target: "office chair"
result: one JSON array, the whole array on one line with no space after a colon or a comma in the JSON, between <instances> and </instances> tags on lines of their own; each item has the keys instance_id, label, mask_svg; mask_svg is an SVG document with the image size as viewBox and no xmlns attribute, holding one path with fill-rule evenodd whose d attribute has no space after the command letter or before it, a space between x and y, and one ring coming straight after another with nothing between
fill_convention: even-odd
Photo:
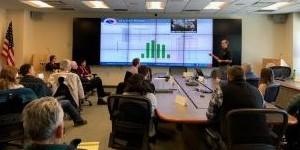
<instances>
[{"instance_id":1,"label":"office chair","mask_svg":"<svg viewBox=\"0 0 300 150\"><path fill-rule=\"evenodd\" d=\"M288 115L285 111L277 109L237 109L229 111L226 115L225 122L225 130L227 146L229 150L275 150L280 148L282 139L287 127L288 121Z\"/></svg>"},{"instance_id":2,"label":"office chair","mask_svg":"<svg viewBox=\"0 0 300 150\"><path fill-rule=\"evenodd\" d=\"M246 79L246 82L252 85L257 88L258 88L259 82L259 78L248 78L250 79Z\"/></svg>"},{"instance_id":3,"label":"office chair","mask_svg":"<svg viewBox=\"0 0 300 150\"><path fill-rule=\"evenodd\" d=\"M300 122L299 124L300 118L300 94L296 94L289 102L289 103L288 107L286 111L291 115L295 117L298 121L296 125L294 125L288 126L286 134L287 144L287 149L290 150L298 150L300 146Z\"/></svg>"},{"instance_id":4,"label":"office chair","mask_svg":"<svg viewBox=\"0 0 300 150\"><path fill-rule=\"evenodd\" d=\"M23 104L23 98L18 95L14 94L9 91L2 93L3 94L7 97L5 102L1 102L0 105L0 144L1 145L14 146L19 148L23 148L24 134L24 133L21 114L23 109L26 104ZM10 143L14 141L19 141L19 143ZM0 145L0 150L1 148L2 147Z\"/></svg>"},{"instance_id":5,"label":"office chair","mask_svg":"<svg viewBox=\"0 0 300 150\"><path fill-rule=\"evenodd\" d=\"M138 96L118 95L108 96L108 109L110 114L110 118L112 122L112 131L110 134L109 143L109 147L119 149L126 149L135 150L148 149L149 147L148 141L149 125L151 118L151 104L149 100L143 97Z\"/></svg>"},{"instance_id":6,"label":"office chair","mask_svg":"<svg viewBox=\"0 0 300 150\"><path fill-rule=\"evenodd\" d=\"M187 72L187 68L182 66L181 67L179 66L177 67L169 67L169 74L172 75L183 75L184 72Z\"/></svg>"},{"instance_id":7,"label":"office chair","mask_svg":"<svg viewBox=\"0 0 300 150\"><path fill-rule=\"evenodd\" d=\"M116 90L116 94L121 94L119 95L123 94L126 84L124 82L120 82L117 86Z\"/></svg>"},{"instance_id":8,"label":"office chair","mask_svg":"<svg viewBox=\"0 0 300 150\"><path fill-rule=\"evenodd\" d=\"M278 84L274 83L274 84L269 85L266 89L264 97L264 100L268 102L275 102L279 92L280 88L280 84Z\"/></svg>"},{"instance_id":9,"label":"office chair","mask_svg":"<svg viewBox=\"0 0 300 150\"><path fill-rule=\"evenodd\" d=\"M291 69L290 67L280 66L273 66L269 68L272 69L272 70L274 74L274 78L280 80L285 80L289 78L291 74Z\"/></svg>"}]
</instances>

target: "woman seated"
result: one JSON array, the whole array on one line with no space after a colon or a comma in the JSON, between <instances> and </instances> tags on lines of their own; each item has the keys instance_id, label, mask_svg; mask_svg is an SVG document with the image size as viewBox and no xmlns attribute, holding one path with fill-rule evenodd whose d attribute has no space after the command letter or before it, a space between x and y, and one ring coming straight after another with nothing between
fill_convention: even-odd
<instances>
[{"instance_id":1,"label":"woman seated","mask_svg":"<svg viewBox=\"0 0 300 150\"><path fill-rule=\"evenodd\" d=\"M267 87L274 83L274 75L272 69L268 68L263 68L261 71L260 79L258 88L262 95L265 96L265 94Z\"/></svg>"},{"instance_id":2,"label":"woman seated","mask_svg":"<svg viewBox=\"0 0 300 150\"><path fill-rule=\"evenodd\" d=\"M3 68L2 69L0 73L0 88L1 92L0 97L0 101L8 99L6 94L9 93L15 94L21 97L23 101L23 103L26 103L33 100L37 98L36 94L30 89L26 88L22 85L17 82L18 73L16 68L8 66L7 66Z\"/></svg>"},{"instance_id":3,"label":"woman seated","mask_svg":"<svg viewBox=\"0 0 300 150\"><path fill-rule=\"evenodd\" d=\"M154 118L155 116L155 112L157 105L157 101L155 96L153 93L153 89L149 82L145 81L145 76L140 74L133 74L128 80L126 84L125 91L124 95L138 95L143 96L151 101L151 116ZM150 137L154 137L155 135L155 127L153 121L154 119L151 119L150 124L149 135Z\"/></svg>"},{"instance_id":4,"label":"woman seated","mask_svg":"<svg viewBox=\"0 0 300 150\"><path fill-rule=\"evenodd\" d=\"M109 92L105 92L102 84L102 80L98 77L92 77L91 71L89 67L88 65L87 67L86 61L87 60L83 59L78 62L78 64L79 64L77 69L77 73L80 77L81 80L85 86L85 90L88 91L90 91L94 89L95 87L97 90L98 101L97 104L99 105L106 104L106 102L102 98L111 94Z\"/></svg>"},{"instance_id":5,"label":"woman seated","mask_svg":"<svg viewBox=\"0 0 300 150\"><path fill-rule=\"evenodd\" d=\"M59 63L56 63L56 56L55 55L51 55L49 58L49 62L46 64L45 69L46 71L50 72L54 72L54 71L59 69Z\"/></svg>"}]
</instances>

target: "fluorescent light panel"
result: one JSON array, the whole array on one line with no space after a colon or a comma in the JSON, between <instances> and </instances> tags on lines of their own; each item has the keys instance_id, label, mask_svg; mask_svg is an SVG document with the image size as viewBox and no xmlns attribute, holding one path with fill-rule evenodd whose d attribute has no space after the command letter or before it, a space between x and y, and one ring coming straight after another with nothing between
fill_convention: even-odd
<instances>
[{"instance_id":1,"label":"fluorescent light panel","mask_svg":"<svg viewBox=\"0 0 300 150\"><path fill-rule=\"evenodd\" d=\"M147 2L146 3L146 8L149 9L156 9L156 10L160 9L164 9L165 7L165 3L160 1L149 1Z\"/></svg>"},{"instance_id":2,"label":"fluorescent light panel","mask_svg":"<svg viewBox=\"0 0 300 150\"><path fill-rule=\"evenodd\" d=\"M221 9L221 8L225 3L226 2L215 1L214 2L210 2L204 9L209 10L216 10Z\"/></svg>"},{"instance_id":3,"label":"fluorescent light panel","mask_svg":"<svg viewBox=\"0 0 300 150\"><path fill-rule=\"evenodd\" d=\"M107 5L102 1L82 1L82 3L83 3L87 6L91 8L98 8L107 9L110 7Z\"/></svg>"},{"instance_id":4,"label":"fluorescent light panel","mask_svg":"<svg viewBox=\"0 0 300 150\"><path fill-rule=\"evenodd\" d=\"M278 2L276 3L271 5L263 8L260 10L277 10L291 3L287 2Z\"/></svg>"},{"instance_id":5,"label":"fluorescent light panel","mask_svg":"<svg viewBox=\"0 0 300 150\"><path fill-rule=\"evenodd\" d=\"M38 0L31 0L29 1L21 1L21 2L29 5L33 7L42 8L52 8L54 7L50 5L45 2Z\"/></svg>"}]
</instances>

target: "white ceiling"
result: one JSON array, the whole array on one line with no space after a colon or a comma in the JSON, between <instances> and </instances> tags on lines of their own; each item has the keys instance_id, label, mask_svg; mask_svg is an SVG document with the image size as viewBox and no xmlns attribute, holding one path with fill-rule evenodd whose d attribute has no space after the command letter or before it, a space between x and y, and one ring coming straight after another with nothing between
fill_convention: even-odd
<instances>
[{"instance_id":1,"label":"white ceiling","mask_svg":"<svg viewBox=\"0 0 300 150\"><path fill-rule=\"evenodd\" d=\"M52 9L39 9L28 6L22 3L18 0L0 0L0 8L9 9L25 9L39 11L62 11L63 8L64 11L85 12L113 12L117 9L121 9L124 11L133 13L136 12L142 12L147 13L147 12L170 13L195 13L204 14L212 16L223 14L248 14L257 13L270 14L285 13L296 12L300 11L300 0L217 0L220 1L225 1L226 5L220 10L206 10L202 9L213 0L166 0L166 6L164 10L149 10L145 9L145 0L103 0L111 9L93 9L88 7L81 3L82 0L42 0L57 7ZM271 12L257 12L263 7L268 6L274 3L281 1L290 1L291 4L279 10ZM153 1L163 1L161 0L150 0Z\"/></svg>"}]
</instances>

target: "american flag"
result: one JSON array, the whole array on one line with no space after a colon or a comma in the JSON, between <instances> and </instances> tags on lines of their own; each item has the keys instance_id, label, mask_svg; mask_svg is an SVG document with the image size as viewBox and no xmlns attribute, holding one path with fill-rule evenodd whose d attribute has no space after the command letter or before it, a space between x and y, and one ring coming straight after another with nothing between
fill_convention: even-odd
<instances>
[{"instance_id":1,"label":"american flag","mask_svg":"<svg viewBox=\"0 0 300 150\"><path fill-rule=\"evenodd\" d=\"M6 35L4 40L2 52L1 53L2 55L5 59L7 65L11 66L15 66L14 57L14 51L13 47L14 47L13 37L12 22L10 22L9 27L8 27Z\"/></svg>"}]
</instances>

